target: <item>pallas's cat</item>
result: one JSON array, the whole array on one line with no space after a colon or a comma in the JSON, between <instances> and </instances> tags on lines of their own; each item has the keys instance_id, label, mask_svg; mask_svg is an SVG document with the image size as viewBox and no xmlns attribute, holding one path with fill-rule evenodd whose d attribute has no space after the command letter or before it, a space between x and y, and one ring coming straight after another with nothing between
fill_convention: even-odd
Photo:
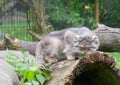
<instances>
[{"instance_id":1,"label":"pallas's cat","mask_svg":"<svg viewBox=\"0 0 120 85\"><path fill-rule=\"evenodd\" d=\"M53 63L56 62L60 59L66 58L64 57L66 56L68 60L72 60L75 59L76 54L83 54L84 52L91 51L96 51L99 47L99 40L96 34L90 30L86 27L82 27L80 28L70 28L62 30L49 33L46 37L45 37L37 44L36 53L36 60L38 64L45 64L45 60L46 61Z\"/></svg>"}]
</instances>

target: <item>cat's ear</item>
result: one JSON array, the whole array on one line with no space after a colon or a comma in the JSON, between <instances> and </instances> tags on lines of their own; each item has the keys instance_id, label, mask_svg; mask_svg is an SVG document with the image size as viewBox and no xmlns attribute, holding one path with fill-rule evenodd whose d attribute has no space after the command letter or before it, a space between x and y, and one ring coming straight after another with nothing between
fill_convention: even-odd
<instances>
[{"instance_id":1,"label":"cat's ear","mask_svg":"<svg viewBox=\"0 0 120 85\"><path fill-rule=\"evenodd\" d=\"M65 42L66 42L70 44L73 40L75 34L71 31L66 31L64 37Z\"/></svg>"},{"instance_id":2,"label":"cat's ear","mask_svg":"<svg viewBox=\"0 0 120 85\"><path fill-rule=\"evenodd\" d=\"M96 38L97 40L97 36L94 35L93 37L92 35L91 42L95 40Z\"/></svg>"},{"instance_id":3,"label":"cat's ear","mask_svg":"<svg viewBox=\"0 0 120 85\"><path fill-rule=\"evenodd\" d=\"M80 40L80 35L75 35L75 39L78 40Z\"/></svg>"}]
</instances>

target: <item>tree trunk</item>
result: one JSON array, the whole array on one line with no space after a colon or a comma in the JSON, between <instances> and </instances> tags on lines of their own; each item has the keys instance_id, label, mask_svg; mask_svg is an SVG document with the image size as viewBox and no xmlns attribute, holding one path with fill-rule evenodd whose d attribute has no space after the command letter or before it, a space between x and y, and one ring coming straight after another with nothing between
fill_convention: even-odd
<instances>
[{"instance_id":1,"label":"tree trunk","mask_svg":"<svg viewBox=\"0 0 120 85\"><path fill-rule=\"evenodd\" d=\"M119 70L115 68L115 62L113 57L109 55L102 52L92 52L94 53L89 53L89 54L85 56L80 59L73 61L62 61L54 64L49 68L55 71L52 72L52 79L48 81L47 81L45 85L120 85L120 75L119 77L118 72Z\"/></svg>"},{"instance_id":2,"label":"tree trunk","mask_svg":"<svg viewBox=\"0 0 120 85\"><path fill-rule=\"evenodd\" d=\"M99 21L99 0L95 0L95 26L98 27Z\"/></svg>"},{"instance_id":3,"label":"tree trunk","mask_svg":"<svg viewBox=\"0 0 120 85\"><path fill-rule=\"evenodd\" d=\"M21 0L25 3L31 8L32 12L32 16L30 16L34 18L33 22L35 27L35 29L36 30L32 29L40 35L40 36L44 36L48 33L50 32L50 28L49 30L50 26L48 23L47 16L45 13L44 0Z\"/></svg>"}]
</instances>

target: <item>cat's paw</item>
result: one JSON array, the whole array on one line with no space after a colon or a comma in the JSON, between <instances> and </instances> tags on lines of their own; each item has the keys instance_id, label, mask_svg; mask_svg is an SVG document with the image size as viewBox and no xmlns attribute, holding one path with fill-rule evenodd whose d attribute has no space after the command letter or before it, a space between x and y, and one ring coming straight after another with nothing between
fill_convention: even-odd
<instances>
[{"instance_id":1,"label":"cat's paw","mask_svg":"<svg viewBox=\"0 0 120 85\"><path fill-rule=\"evenodd\" d=\"M36 62L37 67L39 67L41 69L46 69L45 64L41 62Z\"/></svg>"},{"instance_id":2,"label":"cat's paw","mask_svg":"<svg viewBox=\"0 0 120 85\"><path fill-rule=\"evenodd\" d=\"M48 57L50 58L45 58L46 61L50 63L55 63L59 61L57 59L53 57Z\"/></svg>"},{"instance_id":3,"label":"cat's paw","mask_svg":"<svg viewBox=\"0 0 120 85\"><path fill-rule=\"evenodd\" d=\"M75 57L73 56L67 56L67 60L75 60Z\"/></svg>"}]
</instances>

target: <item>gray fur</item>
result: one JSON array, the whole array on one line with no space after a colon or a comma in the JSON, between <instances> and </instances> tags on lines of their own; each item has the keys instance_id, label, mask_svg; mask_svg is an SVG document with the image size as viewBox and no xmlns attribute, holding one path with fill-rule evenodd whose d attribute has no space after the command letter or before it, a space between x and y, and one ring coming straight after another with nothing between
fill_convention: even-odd
<instances>
[{"instance_id":1,"label":"gray fur","mask_svg":"<svg viewBox=\"0 0 120 85\"><path fill-rule=\"evenodd\" d=\"M71 60L75 58L74 54L75 56L76 52L78 54L82 54L87 51L96 51L98 49L99 45L99 40L96 34L92 32L92 31L85 27L81 27L83 28L77 28L77 30L74 29L74 30L67 31L64 36L65 46L65 48L63 52L66 53L68 60ZM69 57L70 55L70 59Z\"/></svg>"},{"instance_id":2,"label":"gray fur","mask_svg":"<svg viewBox=\"0 0 120 85\"><path fill-rule=\"evenodd\" d=\"M95 33L94 33L86 27L82 27L80 28L70 28L59 31L52 32L50 33L38 43L36 50L36 59L38 63L40 63L45 64L45 60L48 61L47 59L51 57L54 61L55 58L59 60L60 58L61 60L62 56L66 54L66 56L68 60L72 60L75 59L75 54L77 53L81 54L85 51L96 51L98 49L99 45L99 40ZM78 39L76 39L76 38L77 35L77 38L80 38Z\"/></svg>"}]
</instances>

